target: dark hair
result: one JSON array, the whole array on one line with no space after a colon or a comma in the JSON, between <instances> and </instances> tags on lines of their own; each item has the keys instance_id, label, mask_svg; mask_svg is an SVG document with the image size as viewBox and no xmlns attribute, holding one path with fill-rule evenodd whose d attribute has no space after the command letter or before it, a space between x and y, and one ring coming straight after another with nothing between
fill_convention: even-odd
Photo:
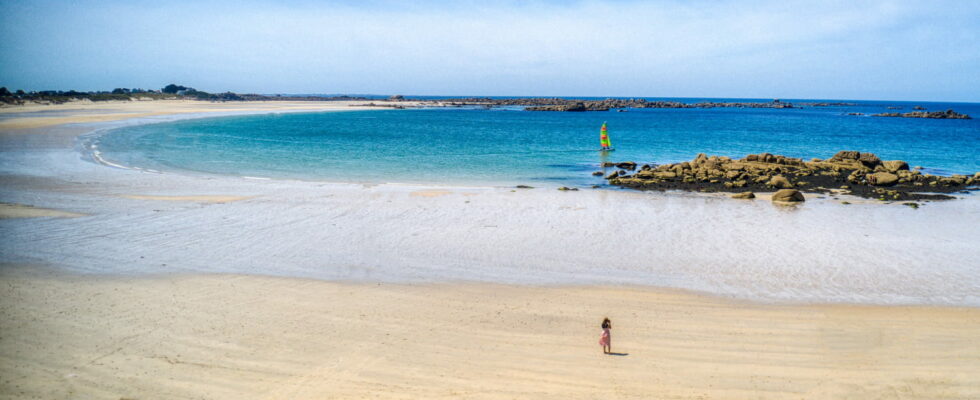
<instances>
[{"instance_id":1,"label":"dark hair","mask_svg":"<svg viewBox=\"0 0 980 400\"><path fill-rule=\"evenodd\" d=\"M611 323L611 322L608 318L604 318L601 325L602 329L606 329L610 327Z\"/></svg>"}]
</instances>

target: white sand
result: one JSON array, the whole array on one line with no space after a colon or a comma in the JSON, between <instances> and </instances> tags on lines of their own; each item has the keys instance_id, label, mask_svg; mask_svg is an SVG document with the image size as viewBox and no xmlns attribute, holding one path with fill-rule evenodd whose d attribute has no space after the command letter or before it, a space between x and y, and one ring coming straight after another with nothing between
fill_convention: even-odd
<instances>
[{"instance_id":1,"label":"white sand","mask_svg":"<svg viewBox=\"0 0 980 400\"><path fill-rule=\"evenodd\" d=\"M589 287L536 288L480 284L393 285L351 284L250 276L184 276L134 279L34 274L9 266L0 270L0 317L3 321L0 345L0 398L159 399L357 399L436 398L507 399L519 398L576 399L977 399L980 391L980 308L830 306L782 306L736 303L695 295L640 289ZM613 320L613 350L626 356L603 356L597 342L601 317Z\"/></svg>"}]
</instances>

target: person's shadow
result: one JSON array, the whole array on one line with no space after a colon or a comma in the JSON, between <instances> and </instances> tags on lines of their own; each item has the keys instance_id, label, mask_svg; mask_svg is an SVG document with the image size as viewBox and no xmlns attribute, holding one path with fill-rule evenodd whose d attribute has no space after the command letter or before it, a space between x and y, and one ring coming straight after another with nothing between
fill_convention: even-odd
<instances>
[{"instance_id":1,"label":"person's shadow","mask_svg":"<svg viewBox=\"0 0 980 400\"><path fill-rule=\"evenodd\" d=\"M614 356L627 356L630 354L628 353L623 353L612 352L608 353L604 353L607 355Z\"/></svg>"}]
</instances>

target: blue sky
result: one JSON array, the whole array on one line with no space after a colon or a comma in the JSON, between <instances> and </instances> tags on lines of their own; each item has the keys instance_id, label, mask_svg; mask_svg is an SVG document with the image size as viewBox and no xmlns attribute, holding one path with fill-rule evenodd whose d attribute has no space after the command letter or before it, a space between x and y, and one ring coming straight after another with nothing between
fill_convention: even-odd
<instances>
[{"instance_id":1,"label":"blue sky","mask_svg":"<svg viewBox=\"0 0 980 400\"><path fill-rule=\"evenodd\" d=\"M60 89L97 90L124 87L160 88L171 81L204 90L269 93L346 93L446 95L637 96L871 99L980 102L980 2L974 1L604 1L398 2L394 1L340 2L289 1L281 2L20 1L0 0L0 86L30 90Z\"/></svg>"}]
</instances>

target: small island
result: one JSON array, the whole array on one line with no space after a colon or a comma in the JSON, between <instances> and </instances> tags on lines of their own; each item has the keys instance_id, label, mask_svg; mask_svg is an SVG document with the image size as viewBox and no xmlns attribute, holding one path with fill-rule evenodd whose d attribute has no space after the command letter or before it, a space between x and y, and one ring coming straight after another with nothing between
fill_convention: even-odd
<instances>
[{"instance_id":1,"label":"small island","mask_svg":"<svg viewBox=\"0 0 980 400\"><path fill-rule=\"evenodd\" d=\"M930 112L922 111L916 111L905 113L884 113L874 114L871 116L880 117L889 117L912 118L950 119L972 119L970 115L958 113L950 109L943 111L934 111ZM920 106L916 109L922 109Z\"/></svg>"}]
</instances>

